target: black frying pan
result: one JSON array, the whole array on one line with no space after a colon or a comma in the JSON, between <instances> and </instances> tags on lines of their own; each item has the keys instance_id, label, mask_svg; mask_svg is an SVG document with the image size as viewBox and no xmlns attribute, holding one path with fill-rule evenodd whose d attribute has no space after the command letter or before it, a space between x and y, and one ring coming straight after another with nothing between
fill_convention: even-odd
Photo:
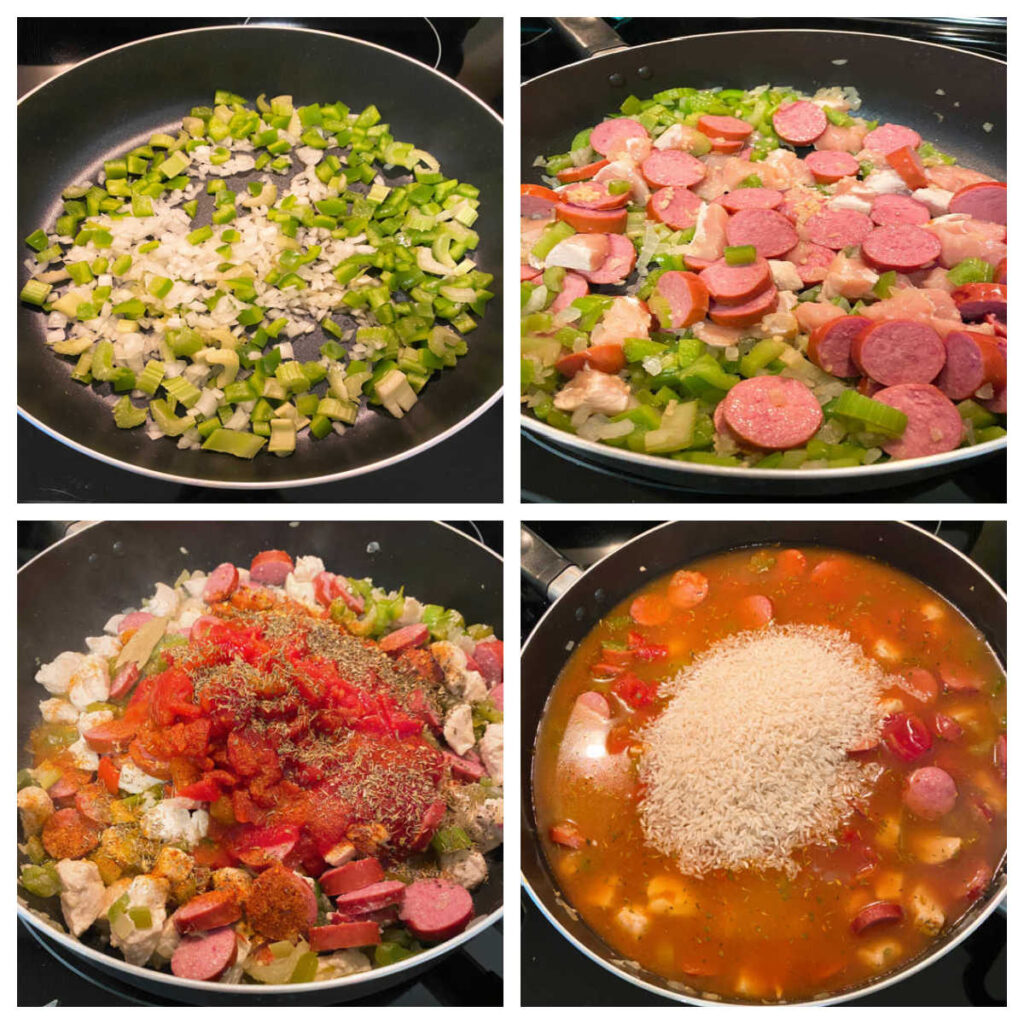
<instances>
[{"instance_id":1,"label":"black frying pan","mask_svg":"<svg viewBox=\"0 0 1024 1024\"><path fill-rule=\"evenodd\" d=\"M491 623L499 634L502 627L502 561L487 548L450 527L430 522L342 523L231 522L227 523L107 523L94 525L46 550L20 569L18 583L18 767L28 765L25 748L31 728L39 721L38 703L47 693L33 678L39 666L64 650L83 650L84 637L99 635L107 618L152 594L156 580L173 583L183 568L209 570L226 559L246 566L257 551L284 548L294 555L318 554L331 570L358 577L367 576L388 589L404 586L411 596L461 610L469 622ZM426 954L391 967L334 981L295 986L226 985L191 981L125 963L118 953L86 935L78 941L35 914L41 910L60 920L58 900L44 901L34 897L23 907L19 888L19 913L29 926L88 960L93 967L161 996L193 1003L264 1003L285 1000L319 1004L361 997L412 977L501 917L502 902L502 857L500 848L489 855L490 879L473 894L478 917L470 929Z\"/></svg>"},{"instance_id":2,"label":"black frying pan","mask_svg":"<svg viewBox=\"0 0 1024 1024\"><path fill-rule=\"evenodd\" d=\"M525 82L521 95L522 126L521 181L538 182L540 170L532 165L537 156L565 152L576 132L603 119L632 94L645 98L673 86L752 88L760 84L791 85L812 94L822 86L851 85L859 89L866 117L908 125L970 167L1005 181L1006 149L1006 63L945 46L888 36L805 29L754 30L697 35L629 48L599 19L562 19L555 24L583 56L597 55ZM622 450L559 431L524 413L521 424L549 446L652 480L741 493L831 493L838 487L891 486L943 472L950 464L966 458L976 459L1006 445L1004 439L923 459L820 472L744 469L698 465Z\"/></svg>"},{"instance_id":3,"label":"black frying pan","mask_svg":"<svg viewBox=\"0 0 1024 1024\"><path fill-rule=\"evenodd\" d=\"M749 545L779 544L783 546L822 545L873 557L918 578L955 606L984 634L1002 665L1006 656L1006 596L994 581L958 550L912 524L899 523L773 522L677 522L660 525L632 539L582 573L527 528L523 528L521 557L524 577L554 602L522 647L521 865L525 888L551 923L580 951L622 979L662 996L684 1002L706 1002L697 991L672 986L653 973L625 961L569 908L549 870L538 837L532 797L532 751L550 691L572 649L617 603L653 579L708 555ZM843 1002L885 988L934 962L973 931L996 908L1006 889L1005 856L986 894L943 937L941 943L894 972L832 996L824 1002Z\"/></svg>"},{"instance_id":4,"label":"black frying pan","mask_svg":"<svg viewBox=\"0 0 1024 1024\"><path fill-rule=\"evenodd\" d=\"M445 172L481 188L477 265L495 275L495 298L468 341L469 352L456 367L434 377L411 412L399 421L386 413L365 409L344 436L317 442L307 438L288 459L260 457L250 462L207 452L179 451L172 440L149 441L140 430L122 431L114 425L110 410L95 391L70 380L70 366L43 345L44 317L23 305L18 312L18 395L21 414L59 441L124 469L193 484L230 487L277 487L326 482L384 467L421 451L471 422L499 397L501 384L501 247L502 125L495 113L456 83L424 65L373 44L318 31L270 26L200 28L130 43L87 60L27 95L19 105L19 240L40 226L51 227L63 187L95 174L103 160L147 140L153 132L172 129L193 106L210 104L216 88L232 90L253 102L258 94L292 94L298 104L341 99L355 110L375 102L397 138L412 141L438 158ZM314 358L323 339L318 331L295 344L299 359ZM20 261L29 251L20 246L19 284L28 276Z\"/></svg>"}]
</instances>

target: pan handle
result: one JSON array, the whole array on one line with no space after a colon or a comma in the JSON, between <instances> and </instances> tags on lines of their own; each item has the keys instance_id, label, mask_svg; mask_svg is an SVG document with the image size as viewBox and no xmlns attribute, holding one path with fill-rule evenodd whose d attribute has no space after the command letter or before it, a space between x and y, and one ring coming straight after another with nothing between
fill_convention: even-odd
<instances>
[{"instance_id":1,"label":"pan handle","mask_svg":"<svg viewBox=\"0 0 1024 1024\"><path fill-rule=\"evenodd\" d=\"M557 551L526 526L521 525L521 573L523 578L550 601L555 601L573 585L583 574L582 569L566 559Z\"/></svg>"},{"instance_id":2,"label":"pan handle","mask_svg":"<svg viewBox=\"0 0 1024 1024\"><path fill-rule=\"evenodd\" d=\"M628 44L601 18L577 17L575 18L555 18L549 19L556 30L581 58L588 58L601 54L615 52L628 49Z\"/></svg>"}]
</instances>

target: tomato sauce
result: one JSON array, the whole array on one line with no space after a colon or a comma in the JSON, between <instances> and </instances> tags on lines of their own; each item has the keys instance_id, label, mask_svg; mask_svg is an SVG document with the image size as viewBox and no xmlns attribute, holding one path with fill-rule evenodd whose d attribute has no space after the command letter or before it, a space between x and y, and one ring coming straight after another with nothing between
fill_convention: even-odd
<instances>
[{"instance_id":1,"label":"tomato sauce","mask_svg":"<svg viewBox=\"0 0 1024 1024\"><path fill-rule=\"evenodd\" d=\"M765 547L718 554L656 581L612 610L576 648L552 690L538 736L534 769L534 802L545 855L566 898L590 926L624 957L696 991L740 1000L787 1001L824 997L888 972L925 951L983 894L1004 853L1006 834L1005 756L1006 698L1003 670L982 635L953 607L912 577L866 557L818 548L786 550ZM853 808L829 842L795 850L796 874L752 868L694 876L648 844L637 808L644 794L637 781L638 731L666 706L658 687L723 638L769 623L826 626L846 632L893 680L880 699L886 715L881 734L847 755L873 766L871 796ZM942 769L916 778L916 792L939 804L923 817L921 803L906 795L919 769ZM954 781L956 797L949 810L942 784L944 774Z\"/></svg>"}]
</instances>

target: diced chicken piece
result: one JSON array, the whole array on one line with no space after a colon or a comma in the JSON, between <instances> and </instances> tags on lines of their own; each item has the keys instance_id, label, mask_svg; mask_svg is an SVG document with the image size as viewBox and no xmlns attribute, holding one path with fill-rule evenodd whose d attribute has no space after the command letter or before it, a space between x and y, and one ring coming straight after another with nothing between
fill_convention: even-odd
<instances>
[{"instance_id":1,"label":"diced chicken piece","mask_svg":"<svg viewBox=\"0 0 1024 1024\"><path fill-rule=\"evenodd\" d=\"M554 217L539 219L521 218L520 235L521 255L521 263L539 268L544 265L542 261L533 256L531 251L540 239L547 227L554 222Z\"/></svg>"},{"instance_id":2,"label":"diced chicken piece","mask_svg":"<svg viewBox=\"0 0 1024 1024\"><path fill-rule=\"evenodd\" d=\"M330 865L334 867L340 866L347 863L355 857L357 851L354 845L348 841L343 841L332 847L328 852L324 854L324 860Z\"/></svg>"},{"instance_id":3,"label":"diced chicken piece","mask_svg":"<svg viewBox=\"0 0 1024 1024\"><path fill-rule=\"evenodd\" d=\"M804 287L803 282L794 264L786 260L768 260L774 285L779 289L800 292Z\"/></svg>"},{"instance_id":4,"label":"diced chicken piece","mask_svg":"<svg viewBox=\"0 0 1024 1024\"><path fill-rule=\"evenodd\" d=\"M97 637L87 637L85 641L86 646L91 654L95 654L107 658L115 657L120 652L122 645L119 639L113 636L104 635Z\"/></svg>"},{"instance_id":5,"label":"diced chicken piece","mask_svg":"<svg viewBox=\"0 0 1024 1024\"><path fill-rule=\"evenodd\" d=\"M883 938L861 945L857 950L858 959L873 970L879 971L895 962L901 954L902 948L898 942L889 938Z\"/></svg>"},{"instance_id":6,"label":"diced chicken piece","mask_svg":"<svg viewBox=\"0 0 1024 1024\"><path fill-rule=\"evenodd\" d=\"M647 909L650 914L684 917L694 916L698 911L697 900L681 880L669 876L661 875L651 879L647 886L646 893L648 900Z\"/></svg>"},{"instance_id":7,"label":"diced chicken piece","mask_svg":"<svg viewBox=\"0 0 1024 1024\"><path fill-rule=\"evenodd\" d=\"M879 275L869 267L858 257L838 252L829 266L820 294L821 299L830 299L839 296L854 300L870 295L873 287L877 283Z\"/></svg>"},{"instance_id":8,"label":"diced chicken piece","mask_svg":"<svg viewBox=\"0 0 1024 1024\"><path fill-rule=\"evenodd\" d=\"M644 301L633 296L617 296L594 329L591 335L591 345L612 344L621 345L626 338L648 338L651 324L651 315Z\"/></svg>"},{"instance_id":9,"label":"diced chicken piece","mask_svg":"<svg viewBox=\"0 0 1024 1024\"><path fill-rule=\"evenodd\" d=\"M744 329L736 328L715 324L710 321L699 321L690 328L698 339L708 345L718 348L725 348L737 345L749 333Z\"/></svg>"},{"instance_id":10,"label":"diced chicken piece","mask_svg":"<svg viewBox=\"0 0 1024 1024\"><path fill-rule=\"evenodd\" d=\"M783 148L779 148L768 153L765 159L756 165L764 187L785 190L797 185L810 185L814 183L813 175L804 162L793 151Z\"/></svg>"},{"instance_id":11,"label":"diced chicken piece","mask_svg":"<svg viewBox=\"0 0 1024 1024\"><path fill-rule=\"evenodd\" d=\"M945 915L941 908L928 889L923 885L918 885L910 892L909 903L910 916L916 929L922 933L929 936L937 935L945 923Z\"/></svg>"},{"instance_id":12,"label":"diced chicken piece","mask_svg":"<svg viewBox=\"0 0 1024 1024\"><path fill-rule=\"evenodd\" d=\"M903 702L897 697L882 698L878 703L879 709L883 715L890 716L905 710Z\"/></svg>"},{"instance_id":13,"label":"diced chicken piece","mask_svg":"<svg viewBox=\"0 0 1024 1024\"><path fill-rule=\"evenodd\" d=\"M597 880L587 888L584 898L588 905L601 909L610 909L616 902L621 885L621 878L612 875Z\"/></svg>"},{"instance_id":14,"label":"diced chicken piece","mask_svg":"<svg viewBox=\"0 0 1024 1024\"><path fill-rule=\"evenodd\" d=\"M105 887L96 864L92 861L63 859L57 863L56 870L61 882L60 902L65 923L73 935L79 936L93 924L103 911L105 900Z\"/></svg>"},{"instance_id":15,"label":"diced chicken piece","mask_svg":"<svg viewBox=\"0 0 1024 1024\"><path fill-rule=\"evenodd\" d=\"M144 609L157 617L173 618L176 614L181 600L181 595L174 589L162 583L157 583L154 593L143 605Z\"/></svg>"},{"instance_id":16,"label":"diced chicken piece","mask_svg":"<svg viewBox=\"0 0 1024 1024\"><path fill-rule=\"evenodd\" d=\"M44 721L50 724L73 724L77 722L79 712L77 708L68 701L61 698L56 697L39 702L40 711Z\"/></svg>"},{"instance_id":17,"label":"diced chicken piece","mask_svg":"<svg viewBox=\"0 0 1024 1024\"><path fill-rule=\"evenodd\" d=\"M929 289L910 287L895 289L888 298L863 307L862 314L870 319L880 320L900 318L920 320L932 323L935 319L959 321L959 314L949 293L939 289Z\"/></svg>"},{"instance_id":18,"label":"diced chicken piece","mask_svg":"<svg viewBox=\"0 0 1024 1024\"><path fill-rule=\"evenodd\" d=\"M866 199L854 192L849 192L836 195L826 205L831 209L849 210L867 215L869 214L872 207L872 203L870 199Z\"/></svg>"},{"instance_id":19,"label":"diced chicken piece","mask_svg":"<svg viewBox=\"0 0 1024 1024\"><path fill-rule=\"evenodd\" d=\"M699 211L693 238L683 249L685 255L698 259L712 261L720 258L723 254L726 242L725 228L729 218L729 212L720 204L706 204Z\"/></svg>"},{"instance_id":20,"label":"diced chicken piece","mask_svg":"<svg viewBox=\"0 0 1024 1024\"><path fill-rule=\"evenodd\" d=\"M650 921L646 913L625 907L616 914L615 919L620 928L634 939L639 939L645 934L649 927Z\"/></svg>"},{"instance_id":21,"label":"diced chicken piece","mask_svg":"<svg viewBox=\"0 0 1024 1024\"><path fill-rule=\"evenodd\" d=\"M131 882L131 878L127 877L123 877L116 880L106 887L101 913L105 918L111 906L123 895L127 892Z\"/></svg>"},{"instance_id":22,"label":"diced chicken piece","mask_svg":"<svg viewBox=\"0 0 1024 1024\"><path fill-rule=\"evenodd\" d=\"M448 713L445 720L443 730L444 738L453 751L460 756L472 748L475 744L472 716L472 709L469 704L463 703L455 706Z\"/></svg>"},{"instance_id":23,"label":"diced chicken piece","mask_svg":"<svg viewBox=\"0 0 1024 1024\"><path fill-rule=\"evenodd\" d=\"M47 820L54 814L54 804L48 793L39 786L27 786L17 791L17 804L25 837L28 838L38 834Z\"/></svg>"},{"instance_id":24,"label":"diced chicken piece","mask_svg":"<svg viewBox=\"0 0 1024 1024\"><path fill-rule=\"evenodd\" d=\"M706 152L707 142L706 136L695 128L678 123L668 127L653 143L653 147L660 150L671 149L679 149L693 154L702 149Z\"/></svg>"},{"instance_id":25,"label":"diced chicken piece","mask_svg":"<svg viewBox=\"0 0 1024 1024\"><path fill-rule=\"evenodd\" d=\"M166 914L165 906L169 893L169 882L164 878L150 874L134 876L127 888L128 904L124 912L111 925L111 945L120 949L127 962L139 966L145 964L154 953L162 937ZM147 908L150 913L150 927L139 927L132 919L129 912L135 908Z\"/></svg>"},{"instance_id":26,"label":"diced chicken piece","mask_svg":"<svg viewBox=\"0 0 1024 1024\"><path fill-rule=\"evenodd\" d=\"M859 120L852 124L842 127L830 124L826 128L824 133L815 140L814 148L818 150L829 150L842 151L854 154L860 152L863 146L863 140L867 132L867 126Z\"/></svg>"},{"instance_id":27,"label":"diced chicken piece","mask_svg":"<svg viewBox=\"0 0 1024 1024\"><path fill-rule=\"evenodd\" d=\"M925 175L930 184L953 193L970 184L995 180L981 172L968 168L956 165L939 164L925 169Z\"/></svg>"},{"instance_id":28,"label":"diced chicken piece","mask_svg":"<svg viewBox=\"0 0 1024 1024\"><path fill-rule=\"evenodd\" d=\"M67 694L72 684L72 678L87 656L74 652L63 652L53 661L42 666L35 675L35 680L46 688L49 693L56 695L62 695Z\"/></svg>"},{"instance_id":29,"label":"diced chicken piece","mask_svg":"<svg viewBox=\"0 0 1024 1024\"><path fill-rule=\"evenodd\" d=\"M795 308L795 315L802 331L809 333L819 326L832 320L846 315L841 308L830 302L802 302Z\"/></svg>"},{"instance_id":30,"label":"diced chicken piece","mask_svg":"<svg viewBox=\"0 0 1024 1024\"><path fill-rule=\"evenodd\" d=\"M604 262L609 252L609 243L606 234L588 233L580 233L571 236L556 244L544 259L547 267L563 267L570 270L581 271L588 273L597 270Z\"/></svg>"},{"instance_id":31,"label":"diced chicken piece","mask_svg":"<svg viewBox=\"0 0 1024 1024\"><path fill-rule=\"evenodd\" d=\"M430 650L444 673L446 688L454 695L470 703L476 703L486 699L488 693L486 683L481 674L468 668L467 656L465 651L457 645L447 641L441 641L431 644Z\"/></svg>"},{"instance_id":32,"label":"diced chicken piece","mask_svg":"<svg viewBox=\"0 0 1024 1024\"><path fill-rule=\"evenodd\" d=\"M893 662L897 662L901 660L903 655L901 650L897 645L887 638L882 637L875 641L873 648L873 652L874 656L884 661Z\"/></svg>"},{"instance_id":33,"label":"diced chicken piece","mask_svg":"<svg viewBox=\"0 0 1024 1024\"><path fill-rule=\"evenodd\" d=\"M240 902L244 902L248 897L251 891L253 879L251 875L243 869L235 867L226 867L215 870L211 877L213 888L228 890L235 893Z\"/></svg>"},{"instance_id":34,"label":"diced chicken piece","mask_svg":"<svg viewBox=\"0 0 1024 1024\"><path fill-rule=\"evenodd\" d=\"M628 407L630 396L630 386L618 377L588 367L579 371L554 397L554 407L564 411L575 411L585 404L594 412L610 415L622 412Z\"/></svg>"},{"instance_id":35,"label":"diced chicken piece","mask_svg":"<svg viewBox=\"0 0 1024 1024\"><path fill-rule=\"evenodd\" d=\"M955 193L932 185L928 187L914 190L912 194L913 198L926 206L933 218L947 214L949 209L949 203Z\"/></svg>"},{"instance_id":36,"label":"diced chicken piece","mask_svg":"<svg viewBox=\"0 0 1024 1024\"><path fill-rule=\"evenodd\" d=\"M782 338L794 338L799 332L799 323L796 318L794 311L797 305L797 297L795 291L779 291L775 310L765 315L752 332L754 336ZM751 335L750 329L745 330L746 337Z\"/></svg>"},{"instance_id":37,"label":"diced chicken piece","mask_svg":"<svg viewBox=\"0 0 1024 1024\"><path fill-rule=\"evenodd\" d=\"M650 137L632 136L624 139L622 143L611 148L606 155L611 160L621 159L631 161L636 164L642 163L651 154L652 144Z\"/></svg>"},{"instance_id":38,"label":"diced chicken piece","mask_svg":"<svg viewBox=\"0 0 1024 1024\"><path fill-rule=\"evenodd\" d=\"M842 112L846 112L852 109L849 98L840 87L836 86L819 88L811 99L814 104L824 109L829 108Z\"/></svg>"},{"instance_id":39,"label":"diced chicken piece","mask_svg":"<svg viewBox=\"0 0 1024 1024\"><path fill-rule=\"evenodd\" d=\"M1006 226L975 219L963 214L948 214L930 221L926 228L939 239L941 245L940 264L949 269L968 258L977 258L996 265L1006 255Z\"/></svg>"},{"instance_id":40,"label":"diced chicken piece","mask_svg":"<svg viewBox=\"0 0 1024 1024\"><path fill-rule=\"evenodd\" d=\"M317 960L317 966L316 981L330 980L368 971L372 968L370 961L366 955L357 949L346 949L333 952L327 955L320 955Z\"/></svg>"},{"instance_id":41,"label":"diced chicken piece","mask_svg":"<svg viewBox=\"0 0 1024 1024\"><path fill-rule=\"evenodd\" d=\"M760 165L756 165L741 157L713 153L703 158L707 171L704 179L690 189L697 195L708 202L735 188L746 178L757 173Z\"/></svg>"},{"instance_id":42,"label":"diced chicken piece","mask_svg":"<svg viewBox=\"0 0 1024 1024\"><path fill-rule=\"evenodd\" d=\"M928 621L937 621L945 618L946 614L943 608L936 602L928 601L921 604L920 609L921 616Z\"/></svg>"},{"instance_id":43,"label":"diced chicken piece","mask_svg":"<svg viewBox=\"0 0 1024 1024\"><path fill-rule=\"evenodd\" d=\"M894 850L899 846L902 830L901 823L899 817L885 817L878 824L875 836L875 844L882 848Z\"/></svg>"},{"instance_id":44,"label":"diced chicken piece","mask_svg":"<svg viewBox=\"0 0 1024 1024\"><path fill-rule=\"evenodd\" d=\"M479 745L481 758L483 762L489 778L497 785L503 785L503 725L499 723L490 723L487 727Z\"/></svg>"},{"instance_id":45,"label":"diced chicken piece","mask_svg":"<svg viewBox=\"0 0 1024 1024\"><path fill-rule=\"evenodd\" d=\"M77 740L66 748L67 752L71 757L74 767L87 771L96 771L99 764L99 756L89 745L84 737Z\"/></svg>"},{"instance_id":46,"label":"diced chicken piece","mask_svg":"<svg viewBox=\"0 0 1024 1024\"><path fill-rule=\"evenodd\" d=\"M114 718L112 710L102 709L91 712L82 712L77 719L77 728L80 735L84 735L88 731L105 722L111 721Z\"/></svg>"},{"instance_id":47,"label":"diced chicken piece","mask_svg":"<svg viewBox=\"0 0 1024 1024\"><path fill-rule=\"evenodd\" d=\"M906 194L910 192L903 179L896 170L886 167L873 170L863 181L864 187L877 194Z\"/></svg>"},{"instance_id":48,"label":"diced chicken piece","mask_svg":"<svg viewBox=\"0 0 1024 1024\"><path fill-rule=\"evenodd\" d=\"M947 269L940 267L935 267L928 270L916 272L909 278L915 287L931 290L941 290L951 294L957 286L949 281Z\"/></svg>"},{"instance_id":49,"label":"diced chicken piece","mask_svg":"<svg viewBox=\"0 0 1024 1024\"><path fill-rule=\"evenodd\" d=\"M170 961L181 939L181 935L178 930L172 916L168 916L164 922L161 933L152 956L152 962L159 966ZM227 980L223 973L218 980L222 982Z\"/></svg>"},{"instance_id":50,"label":"diced chicken piece","mask_svg":"<svg viewBox=\"0 0 1024 1024\"><path fill-rule=\"evenodd\" d=\"M108 659L99 655L90 655L83 658L71 676L68 694L71 703L82 711L90 704L99 701L104 701L109 697L110 684Z\"/></svg>"},{"instance_id":51,"label":"diced chicken piece","mask_svg":"<svg viewBox=\"0 0 1024 1024\"><path fill-rule=\"evenodd\" d=\"M879 900L890 901L900 903L902 899L904 880L903 872L888 870L875 873L873 880L875 897Z\"/></svg>"},{"instance_id":52,"label":"diced chicken piece","mask_svg":"<svg viewBox=\"0 0 1024 1024\"><path fill-rule=\"evenodd\" d=\"M175 847L167 846L160 850L153 867L153 874L166 878L172 884L182 883L189 879L195 864L193 857L187 853Z\"/></svg>"},{"instance_id":53,"label":"diced chicken piece","mask_svg":"<svg viewBox=\"0 0 1024 1024\"><path fill-rule=\"evenodd\" d=\"M475 850L460 850L449 853L441 854L439 860L442 873L448 878L467 889L471 890L477 887L486 880L488 873L486 860L480 852Z\"/></svg>"},{"instance_id":54,"label":"diced chicken piece","mask_svg":"<svg viewBox=\"0 0 1024 1024\"><path fill-rule=\"evenodd\" d=\"M147 774L130 760L126 760L121 767L118 782L118 788L128 793L137 794L158 785L162 785L164 781Z\"/></svg>"},{"instance_id":55,"label":"diced chicken piece","mask_svg":"<svg viewBox=\"0 0 1024 1024\"><path fill-rule=\"evenodd\" d=\"M734 989L738 994L753 998L763 998L769 995L769 988L764 979L755 975L748 969L744 968L739 971L734 983Z\"/></svg>"},{"instance_id":56,"label":"diced chicken piece","mask_svg":"<svg viewBox=\"0 0 1024 1024\"><path fill-rule=\"evenodd\" d=\"M960 853L964 842L960 837L932 834L920 834L913 837L911 844L916 859L922 863L933 865L945 863L952 859Z\"/></svg>"},{"instance_id":57,"label":"diced chicken piece","mask_svg":"<svg viewBox=\"0 0 1024 1024\"><path fill-rule=\"evenodd\" d=\"M649 189L636 163L628 159L616 159L600 170L595 176L593 180L598 183L602 183L614 180L629 181L631 188L630 196L635 205L646 205L650 195Z\"/></svg>"}]
</instances>

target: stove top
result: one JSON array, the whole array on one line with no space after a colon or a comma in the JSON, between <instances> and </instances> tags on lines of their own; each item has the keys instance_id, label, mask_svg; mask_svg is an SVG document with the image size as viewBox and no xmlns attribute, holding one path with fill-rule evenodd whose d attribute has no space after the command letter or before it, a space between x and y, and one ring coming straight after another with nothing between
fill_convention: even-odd
<instances>
[{"instance_id":1,"label":"stove top","mask_svg":"<svg viewBox=\"0 0 1024 1024\"><path fill-rule=\"evenodd\" d=\"M522 996L524 1005L668 1006L677 1004L622 981L579 952L552 926L524 891L521 895L521 948L524 952ZM936 963L895 986L846 1005L855 1006L1006 1006L1007 990L1006 916L996 911L967 939ZM526 525L565 556L585 569L636 535L656 525L652 522L574 523L530 521ZM1001 586L1006 587L1007 543L1005 522L939 522L916 523L967 554ZM525 583L521 585L521 623L523 638L529 635L549 605Z\"/></svg>"},{"instance_id":2,"label":"stove top","mask_svg":"<svg viewBox=\"0 0 1024 1024\"><path fill-rule=\"evenodd\" d=\"M98 972L94 966L19 921L17 926L18 1006L121 1006L182 1005L141 990L125 980ZM498 922L420 975L362 999L344 1002L349 1006L501 1006L503 986L503 922ZM24 522L18 524L18 567L64 536L71 522ZM503 531L501 522L464 522L448 523L501 554L503 545Z\"/></svg>"},{"instance_id":3,"label":"stove top","mask_svg":"<svg viewBox=\"0 0 1024 1024\"><path fill-rule=\"evenodd\" d=\"M898 36L947 45L1006 60L1006 19L1000 18L773 18L758 19L608 18L608 22L627 44L634 45L710 31L737 31L746 29L803 28L854 31ZM654 483L626 472L616 472L568 456L531 434L524 433L522 443L522 497L525 502L632 502L682 500L695 502L723 500L721 495L708 488L692 485L674 486ZM870 492L872 501L971 502L1006 502L1006 460L1004 452L945 476ZM581 59L545 18L524 18L521 22L521 77L524 81ZM803 501L834 501L841 494L835 489L827 497ZM789 501L788 497L758 500Z\"/></svg>"},{"instance_id":4,"label":"stove top","mask_svg":"<svg viewBox=\"0 0 1024 1024\"><path fill-rule=\"evenodd\" d=\"M500 400L469 427L427 452L392 467L346 481L256 493L182 485L127 472L84 455L55 440L24 420L18 419L19 499L25 501L235 502L256 500L277 503L289 501L440 501L450 497L450 486L436 468L441 463L476 467L460 484L463 501L498 501L502 492L502 459L493 459L493 439L501 437L502 417ZM502 110L502 24L499 18L287 18L129 19L85 18L76 20L20 18L18 22L18 92L20 96L82 60L129 41L192 28L221 25L269 24L316 29L373 42L428 64L462 84L500 114Z\"/></svg>"}]
</instances>

